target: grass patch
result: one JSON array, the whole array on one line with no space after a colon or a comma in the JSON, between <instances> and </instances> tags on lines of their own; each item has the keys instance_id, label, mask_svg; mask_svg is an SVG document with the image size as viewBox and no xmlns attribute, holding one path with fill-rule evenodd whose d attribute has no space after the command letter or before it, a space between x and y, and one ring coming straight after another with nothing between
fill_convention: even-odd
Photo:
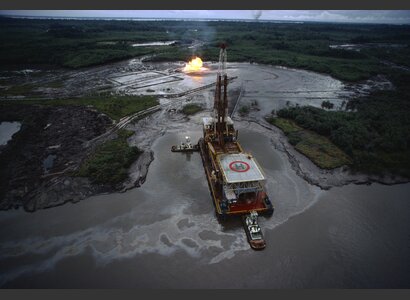
<instances>
[{"instance_id":1,"label":"grass patch","mask_svg":"<svg viewBox=\"0 0 410 300\"><path fill-rule=\"evenodd\" d=\"M268 121L282 130L288 138L289 142L300 152L309 158L319 167L325 169L333 169L344 165L351 164L351 158L336 146L327 138L318 134L300 127L291 120L280 118L275 118L271 117Z\"/></svg>"},{"instance_id":2,"label":"grass patch","mask_svg":"<svg viewBox=\"0 0 410 300\"><path fill-rule=\"evenodd\" d=\"M277 118L271 117L273 118L268 119L269 122L277 127L278 127L287 135L291 133L300 131L302 129L293 122L287 119L281 118Z\"/></svg>"},{"instance_id":3,"label":"grass patch","mask_svg":"<svg viewBox=\"0 0 410 300\"><path fill-rule=\"evenodd\" d=\"M48 83L44 85L44 87L49 88L55 88L55 89L64 87L64 81L62 80L55 80L57 81L48 82Z\"/></svg>"},{"instance_id":4,"label":"grass patch","mask_svg":"<svg viewBox=\"0 0 410 300\"><path fill-rule=\"evenodd\" d=\"M339 167L345 165L351 164L351 159L341 150L337 147L328 139L313 132L305 131L299 132L301 140L295 145L295 149L302 153L308 157L316 164L320 167L324 169L331 169Z\"/></svg>"},{"instance_id":5,"label":"grass patch","mask_svg":"<svg viewBox=\"0 0 410 300\"><path fill-rule=\"evenodd\" d=\"M242 106L239 110L239 114L242 116L244 116L248 114L250 110L249 106Z\"/></svg>"},{"instance_id":6,"label":"grass patch","mask_svg":"<svg viewBox=\"0 0 410 300\"><path fill-rule=\"evenodd\" d=\"M14 85L8 88L6 88L0 89L0 96L5 97L10 96L14 97L15 96L28 96L26 95L35 96L41 94L39 93L34 90L38 87L37 86L30 84L23 84L21 85Z\"/></svg>"},{"instance_id":7,"label":"grass patch","mask_svg":"<svg viewBox=\"0 0 410 300\"><path fill-rule=\"evenodd\" d=\"M159 104L157 98L153 96L108 96L92 96L77 98L62 99L40 100L29 99L27 100L11 101L3 100L2 103L23 104L48 105L54 106L71 105L91 106L113 119L117 121L123 117L149 108Z\"/></svg>"},{"instance_id":8,"label":"grass patch","mask_svg":"<svg viewBox=\"0 0 410 300\"><path fill-rule=\"evenodd\" d=\"M142 152L136 147L132 147L128 145L127 140L133 133L132 131L124 130L123 129L118 131L118 137L99 146L93 154L81 166L75 175L81 177L86 177L90 178L92 182L96 183L109 184L114 185L120 183L126 179L128 175L128 169L133 162L137 159Z\"/></svg>"},{"instance_id":9,"label":"grass patch","mask_svg":"<svg viewBox=\"0 0 410 300\"><path fill-rule=\"evenodd\" d=\"M193 115L202 110L203 109L202 106L201 106L197 104L187 104L182 108L182 112L186 115Z\"/></svg>"}]
</instances>

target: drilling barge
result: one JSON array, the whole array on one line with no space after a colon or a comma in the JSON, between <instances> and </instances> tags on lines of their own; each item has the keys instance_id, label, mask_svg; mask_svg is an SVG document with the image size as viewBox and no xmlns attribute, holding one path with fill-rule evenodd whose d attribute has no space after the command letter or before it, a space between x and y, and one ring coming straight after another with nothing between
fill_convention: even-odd
<instances>
[{"instance_id":1,"label":"drilling barge","mask_svg":"<svg viewBox=\"0 0 410 300\"><path fill-rule=\"evenodd\" d=\"M198 143L206 175L217 216L222 219L234 215L240 216L252 213L272 215L274 208L264 188L265 177L261 168L254 157L249 153L244 151L238 140L238 131L234 129L234 124L232 120L228 115L228 107L227 90L228 80L226 72L226 49L223 44L220 50L218 73L215 92L213 117L207 117L203 118L203 136Z\"/></svg>"}]
</instances>

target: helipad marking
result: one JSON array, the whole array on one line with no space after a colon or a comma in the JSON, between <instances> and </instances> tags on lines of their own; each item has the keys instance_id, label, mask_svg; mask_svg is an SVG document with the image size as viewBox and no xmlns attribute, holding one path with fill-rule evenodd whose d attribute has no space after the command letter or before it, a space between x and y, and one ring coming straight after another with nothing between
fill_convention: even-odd
<instances>
[{"instance_id":1,"label":"helipad marking","mask_svg":"<svg viewBox=\"0 0 410 300\"><path fill-rule=\"evenodd\" d=\"M234 161L230 163L229 166L230 169L235 172L246 172L250 169L250 165L248 163L241 161Z\"/></svg>"}]
</instances>

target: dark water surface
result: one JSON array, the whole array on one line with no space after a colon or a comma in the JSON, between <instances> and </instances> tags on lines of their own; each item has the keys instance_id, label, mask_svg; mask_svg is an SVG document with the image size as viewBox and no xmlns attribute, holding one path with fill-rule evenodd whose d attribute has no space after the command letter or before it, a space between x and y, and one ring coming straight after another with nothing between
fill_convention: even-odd
<instances>
[{"instance_id":1,"label":"dark water surface","mask_svg":"<svg viewBox=\"0 0 410 300\"><path fill-rule=\"evenodd\" d=\"M155 159L151 165L146 182L141 188L122 193L95 196L78 203L30 213L19 211L0 212L0 284L4 287L178 287L186 288L207 287L229 288L328 287L410 287L410 243L410 184L387 186L376 184L369 186L347 186L324 191L308 184L292 170L286 156L272 147L269 139L262 134L248 130L240 130L240 138L243 147L254 154L264 169L267 179L266 188L275 205L275 214L270 218L259 218L267 243L267 249L258 253L250 249L240 222L235 220L220 224L216 219L199 153L190 155L169 152L171 145L179 143L188 132L168 132L153 144ZM188 133L194 142L202 133L198 130Z\"/></svg>"},{"instance_id":2,"label":"dark water surface","mask_svg":"<svg viewBox=\"0 0 410 300\"><path fill-rule=\"evenodd\" d=\"M0 147L1 145L5 145L7 144L9 140L11 140L13 135L20 130L21 124L20 122L0 122Z\"/></svg>"}]
</instances>

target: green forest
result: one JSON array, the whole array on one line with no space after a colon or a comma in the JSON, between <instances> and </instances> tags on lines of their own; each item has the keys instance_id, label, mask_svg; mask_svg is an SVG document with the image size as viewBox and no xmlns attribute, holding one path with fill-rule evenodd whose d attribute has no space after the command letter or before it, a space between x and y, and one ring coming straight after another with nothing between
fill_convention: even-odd
<instances>
[{"instance_id":1,"label":"green forest","mask_svg":"<svg viewBox=\"0 0 410 300\"><path fill-rule=\"evenodd\" d=\"M368 96L352 99L348 104L347 111L328 111L321 109L307 106L301 107L288 107L277 112L278 117L292 120L301 127L315 132L326 137L353 159L352 169L378 174L389 173L398 174L410 178L410 86L410 73L400 72L391 77L396 89L392 91L381 91L372 93Z\"/></svg>"},{"instance_id":2,"label":"green forest","mask_svg":"<svg viewBox=\"0 0 410 300\"><path fill-rule=\"evenodd\" d=\"M312 22L294 23L214 21L210 22L188 21L134 21L26 19L0 17L0 68L6 70L31 66L50 68L82 68L130 58L146 56L152 61L187 61L193 56L199 56L205 61L215 61L218 56L218 47L222 42L228 45L228 61L268 64L304 69L326 74L345 82L357 82L382 74L394 84L394 90L374 92L365 97L349 99L344 111L333 111L330 103L323 103L323 109L308 107L288 107L276 113L280 118L291 120L299 127L323 136L350 157L341 161L352 161L351 166L355 170L377 173L387 172L410 177L410 106L409 75L410 61L410 25L345 24L337 23L318 23ZM129 103L122 107L116 107L107 102L103 108L115 119L127 114ZM132 47L134 43L155 42L160 41L175 41L174 45L147 47ZM341 165L340 161L324 162L327 167ZM348 50L339 45L356 45L358 49ZM189 113L194 108L186 106L185 111ZM304 147L305 154L310 152Z\"/></svg>"},{"instance_id":3,"label":"green forest","mask_svg":"<svg viewBox=\"0 0 410 300\"><path fill-rule=\"evenodd\" d=\"M87 20L37 20L0 17L0 65L4 68L16 66L36 64L60 67L79 68L129 58L155 54L149 59L159 61L187 60L194 55L200 55L205 61L214 60L218 57L218 45L225 42L229 48L229 61L262 63L306 69L331 75L336 78L347 81L355 81L365 79L377 74L391 73L391 68L386 67L385 61L410 67L410 26L356 24L302 23L244 22L216 21L209 22L181 21L127 21ZM363 43L377 45L373 47L365 47L358 51L352 51L330 47L332 45ZM154 47L132 47L133 43L153 42L154 41L177 41L174 45ZM196 42L201 42L201 46L196 49L187 47ZM396 48L384 47L386 43L396 45Z\"/></svg>"}]
</instances>

